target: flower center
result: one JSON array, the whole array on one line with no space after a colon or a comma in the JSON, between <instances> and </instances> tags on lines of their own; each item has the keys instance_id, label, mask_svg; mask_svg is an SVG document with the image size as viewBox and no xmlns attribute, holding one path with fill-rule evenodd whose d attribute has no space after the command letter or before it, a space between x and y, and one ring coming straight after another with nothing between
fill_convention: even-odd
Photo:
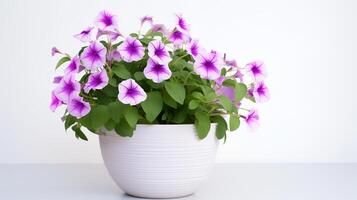
<instances>
[{"instance_id":1,"label":"flower center","mask_svg":"<svg viewBox=\"0 0 357 200\"><path fill-rule=\"evenodd\" d=\"M64 91L68 94L70 94L74 91L74 87L75 88L73 83L71 82L67 83L64 87Z\"/></svg>"},{"instance_id":2,"label":"flower center","mask_svg":"<svg viewBox=\"0 0 357 200\"><path fill-rule=\"evenodd\" d=\"M98 49L92 48L91 49L89 52L89 57L93 60L99 60L100 58L99 52L96 50Z\"/></svg>"},{"instance_id":3,"label":"flower center","mask_svg":"<svg viewBox=\"0 0 357 200\"><path fill-rule=\"evenodd\" d=\"M206 60L203 64L203 66L207 69L205 70L211 71L215 71L216 69L215 65L214 64L214 63L208 60Z\"/></svg>"},{"instance_id":4,"label":"flower center","mask_svg":"<svg viewBox=\"0 0 357 200\"><path fill-rule=\"evenodd\" d=\"M127 90L127 94L125 95L132 97L136 96L137 94L138 96L138 92L136 88L130 88Z\"/></svg>"},{"instance_id":5,"label":"flower center","mask_svg":"<svg viewBox=\"0 0 357 200\"><path fill-rule=\"evenodd\" d=\"M113 21L112 22L112 17L108 15L104 15L104 16L102 20L103 23L107 26L108 26L112 25Z\"/></svg>"},{"instance_id":6,"label":"flower center","mask_svg":"<svg viewBox=\"0 0 357 200\"><path fill-rule=\"evenodd\" d=\"M176 39L181 39L182 37L182 33L179 31L175 31L173 34L173 38Z\"/></svg>"},{"instance_id":7,"label":"flower center","mask_svg":"<svg viewBox=\"0 0 357 200\"><path fill-rule=\"evenodd\" d=\"M255 74L259 74L261 72L258 66L254 65L251 69L252 73Z\"/></svg>"},{"instance_id":8,"label":"flower center","mask_svg":"<svg viewBox=\"0 0 357 200\"><path fill-rule=\"evenodd\" d=\"M127 53L134 55L132 54L137 54L138 50L137 45L136 47L135 43L130 43L126 48L126 50L129 52Z\"/></svg>"},{"instance_id":9,"label":"flower center","mask_svg":"<svg viewBox=\"0 0 357 200\"><path fill-rule=\"evenodd\" d=\"M164 49L159 47L158 49L155 49L155 53L154 54L159 57L160 57L164 56L165 52Z\"/></svg>"},{"instance_id":10,"label":"flower center","mask_svg":"<svg viewBox=\"0 0 357 200\"><path fill-rule=\"evenodd\" d=\"M77 100L72 100L74 101L73 104L74 102L74 106L77 110L82 111L83 110L85 106L84 103L81 102Z\"/></svg>"},{"instance_id":11,"label":"flower center","mask_svg":"<svg viewBox=\"0 0 357 200\"><path fill-rule=\"evenodd\" d=\"M102 80L100 76L95 76L93 79L92 83L94 83L92 84L96 86L102 83Z\"/></svg>"}]
</instances>

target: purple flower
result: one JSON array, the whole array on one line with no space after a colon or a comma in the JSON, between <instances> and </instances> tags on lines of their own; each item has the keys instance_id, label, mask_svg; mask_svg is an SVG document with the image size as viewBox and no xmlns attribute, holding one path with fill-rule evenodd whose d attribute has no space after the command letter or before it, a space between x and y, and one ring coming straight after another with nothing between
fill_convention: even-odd
<instances>
[{"instance_id":1,"label":"purple flower","mask_svg":"<svg viewBox=\"0 0 357 200\"><path fill-rule=\"evenodd\" d=\"M80 84L79 82L75 80L75 78L74 74L70 74L63 77L57 87L54 91L54 93L58 99L64 102L64 103L68 103L70 96L74 95L78 95L80 91Z\"/></svg>"},{"instance_id":2,"label":"purple flower","mask_svg":"<svg viewBox=\"0 0 357 200\"><path fill-rule=\"evenodd\" d=\"M259 118L258 111L254 109L252 109L245 118L245 122L246 122L250 129L256 129L259 125Z\"/></svg>"},{"instance_id":3,"label":"purple flower","mask_svg":"<svg viewBox=\"0 0 357 200\"><path fill-rule=\"evenodd\" d=\"M225 64L228 66L237 68L238 66L237 62L235 61L237 60L225 60Z\"/></svg>"},{"instance_id":4,"label":"purple flower","mask_svg":"<svg viewBox=\"0 0 357 200\"><path fill-rule=\"evenodd\" d=\"M190 28L189 27L189 26L186 21L182 16L181 14L176 14L177 19L176 28L180 31L186 33L188 33Z\"/></svg>"},{"instance_id":5,"label":"purple flower","mask_svg":"<svg viewBox=\"0 0 357 200\"><path fill-rule=\"evenodd\" d=\"M99 13L96 19L95 23L100 29L109 30L113 30L117 28L117 17L114 15L113 15L106 11L103 11Z\"/></svg>"},{"instance_id":6,"label":"purple flower","mask_svg":"<svg viewBox=\"0 0 357 200\"><path fill-rule=\"evenodd\" d=\"M83 88L85 92L87 92L92 89L101 89L105 87L108 83L108 78L107 74L105 70L101 70L103 71L93 73L89 76L88 81Z\"/></svg>"},{"instance_id":7,"label":"purple flower","mask_svg":"<svg viewBox=\"0 0 357 200\"><path fill-rule=\"evenodd\" d=\"M154 59L149 58L147 64L147 65L144 70L144 74L146 78L151 79L153 82L158 83L159 83L170 78L172 73L171 72L169 68L167 63L162 64L157 61L153 60Z\"/></svg>"},{"instance_id":8,"label":"purple flower","mask_svg":"<svg viewBox=\"0 0 357 200\"><path fill-rule=\"evenodd\" d=\"M198 41L196 40L192 40L188 43L187 48L187 50L190 55L194 58L197 57L201 50L201 49L198 44Z\"/></svg>"},{"instance_id":9,"label":"purple flower","mask_svg":"<svg viewBox=\"0 0 357 200\"><path fill-rule=\"evenodd\" d=\"M144 15L146 16L144 16L140 19L141 25L141 27L144 23L149 22L147 23L151 24L153 23L153 19L152 16Z\"/></svg>"},{"instance_id":10,"label":"purple flower","mask_svg":"<svg viewBox=\"0 0 357 200\"><path fill-rule=\"evenodd\" d=\"M269 91L267 87L264 83L265 82L259 82L255 84L254 88L252 94L253 92L253 97L255 98L256 102L260 102L261 103L266 102L270 99L270 95Z\"/></svg>"},{"instance_id":11,"label":"purple flower","mask_svg":"<svg viewBox=\"0 0 357 200\"><path fill-rule=\"evenodd\" d=\"M79 72L80 60L78 56L74 56L71 60L68 66L67 67L66 69L65 67L65 74L76 73L78 73Z\"/></svg>"},{"instance_id":12,"label":"purple flower","mask_svg":"<svg viewBox=\"0 0 357 200\"><path fill-rule=\"evenodd\" d=\"M162 24L153 24L151 30L153 32L160 32L164 34L162 35L166 35L164 36L168 35L168 31L169 32L167 28Z\"/></svg>"},{"instance_id":13,"label":"purple flower","mask_svg":"<svg viewBox=\"0 0 357 200\"><path fill-rule=\"evenodd\" d=\"M93 39L91 39L91 35L93 28L94 27L89 27L79 33L75 35L74 36L74 37L82 42L89 42Z\"/></svg>"},{"instance_id":14,"label":"purple flower","mask_svg":"<svg viewBox=\"0 0 357 200\"><path fill-rule=\"evenodd\" d=\"M57 54L57 53L62 54L62 52L61 52L55 47L54 46L51 50L51 56L53 56Z\"/></svg>"},{"instance_id":15,"label":"purple flower","mask_svg":"<svg viewBox=\"0 0 357 200\"><path fill-rule=\"evenodd\" d=\"M127 62L137 61L142 59L144 55L145 48L143 46L140 42L140 41L134 38L129 36L125 40L118 48L118 49L123 60Z\"/></svg>"},{"instance_id":16,"label":"purple flower","mask_svg":"<svg viewBox=\"0 0 357 200\"><path fill-rule=\"evenodd\" d=\"M248 63L246 66L248 73L250 73L255 80L258 81L263 81L267 74L264 63L260 61L256 61L254 62Z\"/></svg>"},{"instance_id":17,"label":"purple flower","mask_svg":"<svg viewBox=\"0 0 357 200\"><path fill-rule=\"evenodd\" d=\"M235 78L239 78L241 82L242 80L243 82L243 78L244 74L242 74L242 73L238 68L237 70L233 76Z\"/></svg>"},{"instance_id":18,"label":"purple flower","mask_svg":"<svg viewBox=\"0 0 357 200\"><path fill-rule=\"evenodd\" d=\"M82 97L75 95L76 96L72 96L68 103L68 110L69 114L78 118L80 118L88 114L89 113L91 108L89 103L84 101Z\"/></svg>"},{"instance_id":19,"label":"purple flower","mask_svg":"<svg viewBox=\"0 0 357 200\"><path fill-rule=\"evenodd\" d=\"M140 103L145 100L146 100L147 96L144 90L132 79L128 79L126 80L121 82L118 87L119 87L119 92L118 97L119 101L125 104L136 105Z\"/></svg>"},{"instance_id":20,"label":"purple flower","mask_svg":"<svg viewBox=\"0 0 357 200\"><path fill-rule=\"evenodd\" d=\"M198 74L203 78L210 80L214 80L220 77L221 70L223 66L223 61L222 59L217 52L212 52L204 54L199 54L196 58L194 65L194 71Z\"/></svg>"},{"instance_id":21,"label":"purple flower","mask_svg":"<svg viewBox=\"0 0 357 200\"><path fill-rule=\"evenodd\" d=\"M227 97L233 102L235 102L235 92L234 88L230 87L222 86L217 89L216 90L216 94L219 95L223 95Z\"/></svg>"},{"instance_id":22,"label":"purple flower","mask_svg":"<svg viewBox=\"0 0 357 200\"><path fill-rule=\"evenodd\" d=\"M52 91L51 95L51 99L50 108L53 113L57 108L58 107L64 103L59 99L56 97L58 96L56 96L54 91Z\"/></svg>"},{"instance_id":23,"label":"purple flower","mask_svg":"<svg viewBox=\"0 0 357 200\"><path fill-rule=\"evenodd\" d=\"M103 66L106 60L106 53L107 51L103 44L102 44L99 42L92 42L82 53L80 58L84 67L89 70L95 70L98 68L104 67Z\"/></svg>"},{"instance_id":24,"label":"purple flower","mask_svg":"<svg viewBox=\"0 0 357 200\"><path fill-rule=\"evenodd\" d=\"M114 49L116 50L111 50L107 55L107 60L109 61L114 61L112 60L117 61L123 60L121 58L121 56L118 50Z\"/></svg>"},{"instance_id":25,"label":"purple flower","mask_svg":"<svg viewBox=\"0 0 357 200\"><path fill-rule=\"evenodd\" d=\"M60 83L61 79L62 81L63 76L55 76L53 80L53 83L56 84Z\"/></svg>"},{"instance_id":26,"label":"purple flower","mask_svg":"<svg viewBox=\"0 0 357 200\"><path fill-rule=\"evenodd\" d=\"M122 35L120 32L116 31L106 30L98 29L98 31L96 37L97 41L101 36L105 35L109 37L108 38L112 41L115 41L119 36L123 36Z\"/></svg>"},{"instance_id":27,"label":"purple flower","mask_svg":"<svg viewBox=\"0 0 357 200\"><path fill-rule=\"evenodd\" d=\"M221 86L223 83L225 79L225 77L223 76L221 76L215 80L216 85Z\"/></svg>"},{"instance_id":28,"label":"purple flower","mask_svg":"<svg viewBox=\"0 0 357 200\"><path fill-rule=\"evenodd\" d=\"M148 45L148 53L149 57L156 61L160 63L166 63L166 64L170 62L171 60L170 56L168 52L165 47L164 43L160 40L153 40L155 41L151 41Z\"/></svg>"},{"instance_id":29,"label":"purple flower","mask_svg":"<svg viewBox=\"0 0 357 200\"><path fill-rule=\"evenodd\" d=\"M188 41L189 38L188 35L187 35L180 31L176 29L173 31L172 31L169 37L169 40L176 45L179 45L183 43L184 42Z\"/></svg>"}]
</instances>

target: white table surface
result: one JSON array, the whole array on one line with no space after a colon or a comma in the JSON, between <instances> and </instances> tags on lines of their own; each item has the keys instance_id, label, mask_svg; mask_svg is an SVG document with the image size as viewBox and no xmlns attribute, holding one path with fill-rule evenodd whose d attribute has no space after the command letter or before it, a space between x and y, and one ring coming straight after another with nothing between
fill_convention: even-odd
<instances>
[{"instance_id":1,"label":"white table surface","mask_svg":"<svg viewBox=\"0 0 357 200\"><path fill-rule=\"evenodd\" d=\"M217 164L209 179L204 183L197 193L188 197L179 199L198 200L294 200L357 200L357 164ZM68 200L75 199L82 200L127 200L140 199L134 197L126 196L114 183L110 178L104 166L99 164L0 164L0 200L22 199L51 200L55 199Z\"/></svg>"}]
</instances>

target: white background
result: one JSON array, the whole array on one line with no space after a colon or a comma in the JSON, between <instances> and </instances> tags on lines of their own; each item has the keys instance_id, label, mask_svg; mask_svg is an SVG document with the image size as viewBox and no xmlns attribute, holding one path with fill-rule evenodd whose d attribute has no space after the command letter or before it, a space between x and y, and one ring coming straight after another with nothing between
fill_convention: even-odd
<instances>
[{"instance_id":1,"label":"white background","mask_svg":"<svg viewBox=\"0 0 357 200\"><path fill-rule=\"evenodd\" d=\"M120 30L124 33L137 31L139 26L138 18L146 14L153 15L156 22L173 24L175 12L182 12L191 25L193 37L198 38L207 49L215 49L237 59L241 64L256 59L264 60L270 73L267 82L270 88L272 97L270 102L260 105L261 127L256 133L247 132L244 127L228 136L228 142L219 150L218 161L225 162L357 162L357 138L356 117L357 107L356 82L357 18L357 2L352 0L278 0L186 1L182 0L138 1L97 1L89 0L75 1L71 0L49 1L1 0L0 5L1 30L0 35L0 87L0 163L25 163L38 162L63 163L102 162L96 135L88 134L89 142L77 141L71 132L66 134L59 119L62 113L51 113L48 108L56 58L50 57L50 51L53 45L72 54L78 51L81 44L71 36L91 24L99 11L107 9L119 16Z\"/></svg>"}]
</instances>

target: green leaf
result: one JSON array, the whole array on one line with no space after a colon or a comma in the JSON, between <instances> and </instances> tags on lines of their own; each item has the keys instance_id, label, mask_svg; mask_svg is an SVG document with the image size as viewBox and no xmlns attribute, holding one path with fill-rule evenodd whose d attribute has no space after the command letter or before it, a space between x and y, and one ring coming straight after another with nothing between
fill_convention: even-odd
<instances>
[{"instance_id":1,"label":"green leaf","mask_svg":"<svg viewBox=\"0 0 357 200\"><path fill-rule=\"evenodd\" d=\"M147 94L147 99L140 104L146 114L146 119L151 122L155 120L156 118L160 113L162 109L163 105L163 100L161 96L160 92L156 91L148 93Z\"/></svg>"},{"instance_id":2,"label":"green leaf","mask_svg":"<svg viewBox=\"0 0 357 200\"><path fill-rule=\"evenodd\" d=\"M100 105L93 108L92 109L91 115L92 119L92 127L96 130L104 126L104 125L109 119L109 112L108 107L103 105Z\"/></svg>"},{"instance_id":3,"label":"green leaf","mask_svg":"<svg viewBox=\"0 0 357 200\"><path fill-rule=\"evenodd\" d=\"M234 115L230 115L229 122L230 131L233 131L238 129L240 125L240 118L238 116Z\"/></svg>"},{"instance_id":4,"label":"green leaf","mask_svg":"<svg viewBox=\"0 0 357 200\"><path fill-rule=\"evenodd\" d=\"M72 129L75 133L75 135L77 138L81 138L83 140L88 141L88 139L85 134L81 131L80 127L76 125L77 126L73 126Z\"/></svg>"},{"instance_id":5,"label":"green leaf","mask_svg":"<svg viewBox=\"0 0 357 200\"><path fill-rule=\"evenodd\" d=\"M196 91L192 93L192 96L197 99L202 100L204 97L202 93Z\"/></svg>"},{"instance_id":6,"label":"green leaf","mask_svg":"<svg viewBox=\"0 0 357 200\"><path fill-rule=\"evenodd\" d=\"M138 119L139 121L140 116L136 107L134 107L128 106L124 114L124 117L128 123L128 125L134 129L135 129ZM122 119L121 121L123 121Z\"/></svg>"},{"instance_id":7,"label":"green leaf","mask_svg":"<svg viewBox=\"0 0 357 200\"><path fill-rule=\"evenodd\" d=\"M110 85L108 85L104 87L101 91L106 95L110 97L117 97L119 92L117 87L119 86L114 87Z\"/></svg>"},{"instance_id":8,"label":"green leaf","mask_svg":"<svg viewBox=\"0 0 357 200\"><path fill-rule=\"evenodd\" d=\"M241 83L237 83L235 87L235 97L236 101L241 101L247 94L247 86L245 84Z\"/></svg>"},{"instance_id":9,"label":"green leaf","mask_svg":"<svg viewBox=\"0 0 357 200\"><path fill-rule=\"evenodd\" d=\"M117 62L113 64L112 70L115 75L122 79L129 79L131 76L130 72L128 70L123 63L119 63Z\"/></svg>"},{"instance_id":10,"label":"green leaf","mask_svg":"<svg viewBox=\"0 0 357 200\"><path fill-rule=\"evenodd\" d=\"M204 97L206 101L212 101L217 98L217 94L214 92L209 92L211 93L207 93Z\"/></svg>"},{"instance_id":11,"label":"green leaf","mask_svg":"<svg viewBox=\"0 0 357 200\"><path fill-rule=\"evenodd\" d=\"M200 139L204 139L208 134L211 125L209 117L206 113L200 112L196 112L195 115L195 125L198 136Z\"/></svg>"},{"instance_id":12,"label":"green leaf","mask_svg":"<svg viewBox=\"0 0 357 200\"><path fill-rule=\"evenodd\" d=\"M134 73L134 77L136 81L140 81L145 79L144 73L140 71Z\"/></svg>"},{"instance_id":13,"label":"green leaf","mask_svg":"<svg viewBox=\"0 0 357 200\"><path fill-rule=\"evenodd\" d=\"M109 78L109 81L108 81L110 85L114 87L118 87L118 83L116 79L113 77Z\"/></svg>"},{"instance_id":14,"label":"green leaf","mask_svg":"<svg viewBox=\"0 0 357 200\"><path fill-rule=\"evenodd\" d=\"M228 79L226 80L221 84L224 86L231 87L235 88L237 83L236 80Z\"/></svg>"},{"instance_id":15,"label":"green leaf","mask_svg":"<svg viewBox=\"0 0 357 200\"><path fill-rule=\"evenodd\" d=\"M70 61L71 60L70 57L66 56L62 58L61 58L56 65L55 69L59 68L60 66L66 62Z\"/></svg>"},{"instance_id":16,"label":"green leaf","mask_svg":"<svg viewBox=\"0 0 357 200\"><path fill-rule=\"evenodd\" d=\"M227 126L226 120L221 116L215 116L214 118L213 116L213 121L217 123L216 131L216 135L217 139L221 139L225 137L226 136Z\"/></svg>"},{"instance_id":17,"label":"green leaf","mask_svg":"<svg viewBox=\"0 0 357 200\"><path fill-rule=\"evenodd\" d=\"M166 82L165 85L165 89L172 98L177 102L182 105L183 105L185 98L185 89L183 85L177 82L172 82L172 81L170 82Z\"/></svg>"},{"instance_id":18,"label":"green leaf","mask_svg":"<svg viewBox=\"0 0 357 200\"><path fill-rule=\"evenodd\" d=\"M174 118L173 117L172 122L179 124L183 123L186 119L187 115L187 112L183 109L179 109L181 110L177 113L175 113Z\"/></svg>"},{"instance_id":19,"label":"green leaf","mask_svg":"<svg viewBox=\"0 0 357 200\"><path fill-rule=\"evenodd\" d=\"M71 115L67 115L65 122L64 126L65 124L65 130L66 130L76 122L76 118L75 117Z\"/></svg>"},{"instance_id":20,"label":"green leaf","mask_svg":"<svg viewBox=\"0 0 357 200\"><path fill-rule=\"evenodd\" d=\"M231 101L227 96L221 95L216 98L218 98L220 103L226 111L231 112L232 112L233 108L233 105Z\"/></svg>"},{"instance_id":21,"label":"green leaf","mask_svg":"<svg viewBox=\"0 0 357 200\"><path fill-rule=\"evenodd\" d=\"M122 115L125 111L128 106L128 105L122 103L118 101L114 101L116 102L111 102L108 106L109 115L112 120L114 120L114 122L119 123L120 119L121 119Z\"/></svg>"},{"instance_id":22,"label":"green leaf","mask_svg":"<svg viewBox=\"0 0 357 200\"><path fill-rule=\"evenodd\" d=\"M115 121L111 119L110 119L105 123L104 127L108 130L110 131L114 129L116 125Z\"/></svg>"},{"instance_id":23,"label":"green leaf","mask_svg":"<svg viewBox=\"0 0 357 200\"><path fill-rule=\"evenodd\" d=\"M121 120L120 123L115 126L115 132L119 135L123 137L132 137L134 129L130 126L126 120Z\"/></svg>"},{"instance_id":24,"label":"green leaf","mask_svg":"<svg viewBox=\"0 0 357 200\"><path fill-rule=\"evenodd\" d=\"M191 100L189 103L188 107L190 110L194 110L195 109L199 106L199 102L196 100Z\"/></svg>"},{"instance_id":25,"label":"green leaf","mask_svg":"<svg viewBox=\"0 0 357 200\"><path fill-rule=\"evenodd\" d=\"M165 104L171 107L176 109L177 108L177 104L175 100L171 97L170 96L164 89L163 94L163 100Z\"/></svg>"},{"instance_id":26,"label":"green leaf","mask_svg":"<svg viewBox=\"0 0 357 200\"><path fill-rule=\"evenodd\" d=\"M100 105L98 106L92 107L92 109L89 114L88 114L80 119L79 118L80 123L89 129L97 130L105 125L105 124L109 119L109 114L108 107L104 105Z\"/></svg>"}]
</instances>

